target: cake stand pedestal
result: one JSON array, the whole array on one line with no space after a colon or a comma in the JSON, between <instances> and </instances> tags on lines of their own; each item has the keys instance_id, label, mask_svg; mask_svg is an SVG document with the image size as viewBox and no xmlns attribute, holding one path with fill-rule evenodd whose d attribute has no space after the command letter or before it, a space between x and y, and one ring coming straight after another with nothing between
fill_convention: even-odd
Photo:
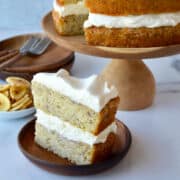
<instances>
[{"instance_id":1,"label":"cake stand pedestal","mask_svg":"<svg viewBox=\"0 0 180 180\"><path fill-rule=\"evenodd\" d=\"M113 59L109 65L103 70L102 75L109 83L115 85L118 89L121 100L120 103L119 108L123 110L136 110L145 108L151 105L153 102L154 97L155 93L155 81L153 76L151 72L148 68L143 62L142 60L129 60Z\"/></svg>"},{"instance_id":2,"label":"cake stand pedestal","mask_svg":"<svg viewBox=\"0 0 180 180\"><path fill-rule=\"evenodd\" d=\"M155 81L153 75L146 65L145 65L141 59L161 57L180 53L180 45L175 45L162 47L144 48L116 48L97 46L92 46L87 44L85 40L84 36L62 36L58 35L54 28L53 21L50 12L43 18L42 25L44 30L48 37L54 41L57 44L73 51L79 52L85 54L96 56L109 58L113 58L112 62L102 71L101 75L111 84L115 85L119 92L120 98L120 104L119 109L126 110L137 110L145 108L151 105L153 102L155 94Z\"/></svg>"}]
</instances>

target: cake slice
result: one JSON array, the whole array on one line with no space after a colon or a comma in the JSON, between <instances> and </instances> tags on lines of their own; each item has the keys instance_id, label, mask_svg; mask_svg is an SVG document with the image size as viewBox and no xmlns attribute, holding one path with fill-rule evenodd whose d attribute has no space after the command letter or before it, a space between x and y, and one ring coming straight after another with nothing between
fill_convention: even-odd
<instances>
[{"instance_id":1,"label":"cake slice","mask_svg":"<svg viewBox=\"0 0 180 180\"><path fill-rule=\"evenodd\" d=\"M84 1L82 0L54 0L53 9L53 10L52 14L55 27L58 33L62 35L78 35L83 34L83 24L86 19L87 19L88 15L88 10L84 5Z\"/></svg>"},{"instance_id":2,"label":"cake slice","mask_svg":"<svg viewBox=\"0 0 180 180\"><path fill-rule=\"evenodd\" d=\"M48 114L56 116L78 128L80 128L91 133L95 135L103 130L114 121L115 114L119 103L119 99L117 91L114 87L108 88L107 83L102 80L101 77L94 75L86 79L78 79L70 76L68 72L62 69L58 74L44 73L40 73L34 76L32 83L34 98L34 103L37 109L41 109Z\"/></svg>"},{"instance_id":3,"label":"cake slice","mask_svg":"<svg viewBox=\"0 0 180 180\"><path fill-rule=\"evenodd\" d=\"M116 123L114 122L98 135L94 135L83 130L75 127L65 122L61 119L46 113L38 109L37 114L37 119L35 127L35 142L42 147L52 152L61 157L66 158L72 162L79 165L83 165L90 164L101 161L107 158L112 154L112 150L113 146L116 142Z\"/></svg>"},{"instance_id":4,"label":"cake slice","mask_svg":"<svg viewBox=\"0 0 180 180\"><path fill-rule=\"evenodd\" d=\"M107 83L102 78L95 75L85 79L78 79L70 76L68 72L64 70L60 70L57 74L41 73L35 75L32 81L32 91L33 93L35 106L37 110L37 118L35 132L35 141L41 146L49 150L62 157L67 158L74 163L79 164L90 164L107 158L112 153L112 149L116 139L116 128L115 115L118 107L119 101L117 90L113 87L108 87Z\"/></svg>"},{"instance_id":5,"label":"cake slice","mask_svg":"<svg viewBox=\"0 0 180 180\"><path fill-rule=\"evenodd\" d=\"M96 1L92 0L85 0L86 5L89 9L90 13L88 19L84 24L85 32L85 36L88 43L92 45L97 45L113 47L150 47L171 45L176 44L180 44L180 1L174 0L100 0Z\"/></svg>"}]
</instances>

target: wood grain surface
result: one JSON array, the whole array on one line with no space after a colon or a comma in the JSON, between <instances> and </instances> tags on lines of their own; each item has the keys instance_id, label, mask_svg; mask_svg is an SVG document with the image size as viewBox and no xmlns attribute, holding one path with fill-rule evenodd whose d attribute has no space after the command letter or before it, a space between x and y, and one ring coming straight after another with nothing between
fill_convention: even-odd
<instances>
[{"instance_id":1,"label":"wood grain surface","mask_svg":"<svg viewBox=\"0 0 180 180\"><path fill-rule=\"evenodd\" d=\"M5 71L9 72L24 73L33 73L43 71L50 71L50 70L59 68L67 63L68 63L74 59L74 54L72 51L68 50L61 46L57 46L56 44L52 43L44 54L40 56L25 56L23 57L11 66L5 69ZM22 35L11 38L0 42L0 50L9 49L19 49L27 39L34 35L39 36L45 36L42 34L29 34L25 35Z\"/></svg>"}]
</instances>

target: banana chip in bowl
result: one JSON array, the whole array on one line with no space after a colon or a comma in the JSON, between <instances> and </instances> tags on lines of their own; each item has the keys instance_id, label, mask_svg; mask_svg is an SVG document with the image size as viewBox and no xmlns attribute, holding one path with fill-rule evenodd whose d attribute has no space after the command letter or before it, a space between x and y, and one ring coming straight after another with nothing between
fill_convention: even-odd
<instances>
[{"instance_id":1,"label":"banana chip in bowl","mask_svg":"<svg viewBox=\"0 0 180 180\"><path fill-rule=\"evenodd\" d=\"M33 106L33 99L31 91L31 83L25 79L17 77L8 77L6 80L7 83L5 84L0 85L0 120L1 118L6 119L13 119L21 117L21 113L22 111L22 116L33 114L35 111L35 110Z\"/></svg>"}]
</instances>

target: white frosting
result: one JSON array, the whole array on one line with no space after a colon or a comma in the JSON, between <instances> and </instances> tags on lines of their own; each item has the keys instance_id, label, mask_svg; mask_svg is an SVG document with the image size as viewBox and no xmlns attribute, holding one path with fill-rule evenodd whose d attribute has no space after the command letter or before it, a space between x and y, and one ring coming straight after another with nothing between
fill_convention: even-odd
<instances>
[{"instance_id":1,"label":"white frosting","mask_svg":"<svg viewBox=\"0 0 180 180\"><path fill-rule=\"evenodd\" d=\"M62 6L59 5L56 1L57 0L54 0L53 7L56 12L57 12L63 17L70 15L88 14L88 9L84 6L84 2L82 1L79 2L75 4L69 4Z\"/></svg>"},{"instance_id":2,"label":"white frosting","mask_svg":"<svg viewBox=\"0 0 180 180\"><path fill-rule=\"evenodd\" d=\"M90 13L89 16L88 20L84 22L84 27L87 28L94 26L99 27L116 28L138 28L142 27L153 28L165 26L175 26L180 23L180 12L175 12L177 13L171 13L153 14L141 15L117 16L111 16L99 14Z\"/></svg>"},{"instance_id":3,"label":"white frosting","mask_svg":"<svg viewBox=\"0 0 180 180\"><path fill-rule=\"evenodd\" d=\"M70 123L63 121L59 118L51 115L49 115L39 110L37 110L37 115L36 113L37 119L37 123L41 124L42 125L50 131L54 131L58 133L61 136L68 139L69 140L81 142L88 144L92 146L92 145L105 142L108 136L111 132L116 133L117 129L117 126L115 122L114 122L110 125L104 130L99 134L96 136L88 132L76 127L71 125Z\"/></svg>"},{"instance_id":4,"label":"white frosting","mask_svg":"<svg viewBox=\"0 0 180 180\"><path fill-rule=\"evenodd\" d=\"M69 73L65 70L61 69L58 73L39 73L35 75L32 82L34 81L42 84L64 95L69 97L69 98L77 103L83 104L84 105L90 108L96 112L100 112L109 101L110 100L118 96L118 93L115 87L111 86L112 87L108 87L108 85L100 76L94 75L90 76L89 78L81 79L76 78L69 75Z\"/></svg>"}]
</instances>

